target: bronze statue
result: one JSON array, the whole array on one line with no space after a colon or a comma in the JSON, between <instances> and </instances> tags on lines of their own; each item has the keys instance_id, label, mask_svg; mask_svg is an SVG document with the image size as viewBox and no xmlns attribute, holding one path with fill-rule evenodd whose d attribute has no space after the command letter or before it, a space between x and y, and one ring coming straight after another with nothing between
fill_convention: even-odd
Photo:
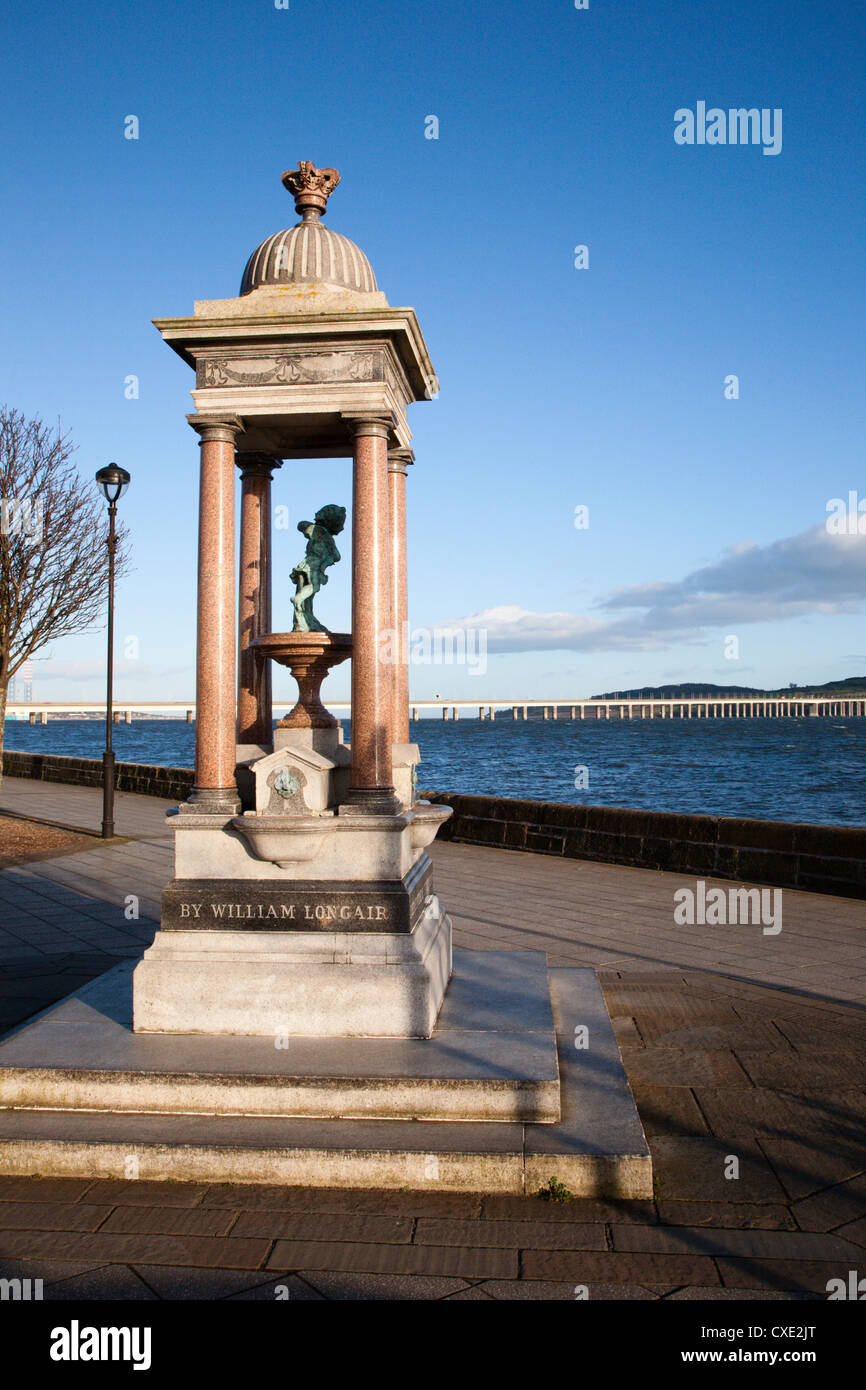
<instances>
[{"instance_id":1,"label":"bronze statue","mask_svg":"<svg viewBox=\"0 0 866 1390\"><path fill-rule=\"evenodd\" d=\"M308 632L312 631L327 632L327 628L315 618L312 609L313 598L328 581L326 570L342 558L333 538L343 530L346 518L346 508L332 503L317 510L314 522L300 521L297 529L308 538L305 557L291 572L291 578L296 584L296 592L292 599L294 611L293 631Z\"/></svg>"}]
</instances>

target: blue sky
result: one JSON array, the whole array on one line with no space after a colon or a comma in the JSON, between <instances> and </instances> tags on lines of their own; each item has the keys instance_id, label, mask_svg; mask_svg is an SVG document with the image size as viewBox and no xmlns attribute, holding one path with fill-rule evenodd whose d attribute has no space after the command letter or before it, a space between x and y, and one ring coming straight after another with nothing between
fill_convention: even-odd
<instances>
[{"instance_id":1,"label":"blue sky","mask_svg":"<svg viewBox=\"0 0 866 1390\"><path fill-rule=\"evenodd\" d=\"M676 679L771 685L866 673L866 537L830 538L824 525L828 499L866 490L863 462L864 177L862 80L866 9L859 1L792 6L788 0L611 0L484 3L308 0L126 5L32 3L7 15L0 120L3 162L2 399L70 430L84 474L115 458L134 475L122 508L134 540L134 568L118 595L118 693L124 698L188 698L194 688L197 443L185 420L193 374L162 342L150 319L191 313L193 299L235 295L249 251L295 218L279 175L306 157L342 171L327 222L363 246L392 305L414 304L442 385L440 398L411 408L417 462L409 480L410 603L413 628L460 622L488 633L487 670L416 666L415 696L567 697ZM285 464L273 499L290 507L291 529L276 534L275 626L289 627L289 571L301 553L295 523L326 502L349 502L349 463ZM673 113L703 100L711 107L782 108L783 150L768 158L759 146L676 145ZM35 668L34 694L51 699L100 697L103 634L55 643ZM342 565L321 597L321 618L336 631L349 626L349 564ZM574 269L574 246L589 246L589 269ZM328 682L334 697L348 690L345 668ZM138 116L140 139L124 139L124 118ZM140 378L140 399L124 399L127 375ZM739 376L739 400L724 398L727 375ZM439 140L425 139L425 117L439 117ZM575 529L575 507L589 507L589 528ZM137 638L138 659L124 660L125 638ZM739 659L725 658L728 637L739 638Z\"/></svg>"}]
</instances>

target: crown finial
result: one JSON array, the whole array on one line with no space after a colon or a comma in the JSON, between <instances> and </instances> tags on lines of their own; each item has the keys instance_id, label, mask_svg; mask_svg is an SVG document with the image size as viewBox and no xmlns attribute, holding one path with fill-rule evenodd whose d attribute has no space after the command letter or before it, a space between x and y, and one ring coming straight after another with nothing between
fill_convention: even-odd
<instances>
[{"instance_id":1,"label":"crown finial","mask_svg":"<svg viewBox=\"0 0 866 1390\"><path fill-rule=\"evenodd\" d=\"M328 198L340 182L340 174L333 168L318 169L312 161L300 161L297 170L286 171L282 176L282 184L294 195L296 211L307 221L316 220L326 212Z\"/></svg>"}]
</instances>

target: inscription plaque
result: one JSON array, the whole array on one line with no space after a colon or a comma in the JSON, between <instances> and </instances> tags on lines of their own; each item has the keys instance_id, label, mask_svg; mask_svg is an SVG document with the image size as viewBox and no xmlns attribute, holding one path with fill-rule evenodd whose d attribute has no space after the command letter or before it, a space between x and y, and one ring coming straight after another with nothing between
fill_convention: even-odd
<instances>
[{"instance_id":1,"label":"inscription plaque","mask_svg":"<svg viewBox=\"0 0 866 1390\"><path fill-rule=\"evenodd\" d=\"M425 853L403 881L346 882L249 880L172 880L162 893L161 929L166 930L246 930L360 932L411 932L422 916L431 888L431 861Z\"/></svg>"}]
</instances>

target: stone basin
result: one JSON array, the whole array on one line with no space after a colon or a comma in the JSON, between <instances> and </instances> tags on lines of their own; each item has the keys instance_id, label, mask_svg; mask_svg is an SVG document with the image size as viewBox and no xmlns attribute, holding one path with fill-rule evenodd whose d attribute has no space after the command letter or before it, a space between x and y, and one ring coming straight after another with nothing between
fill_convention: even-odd
<instances>
[{"instance_id":1,"label":"stone basin","mask_svg":"<svg viewBox=\"0 0 866 1390\"><path fill-rule=\"evenodd\" d=\"M410 834L413 849L426 849L434 840L439 828L452 814L452 808L448 806L439 806L424 802L418 802L411 809Z\"/></svg>"},{"instance_id":2,"label":"stone basin","mask_svg":"<svg viewBox=\"0 0 866 1390\"><path fill-rule=\"evenodd\" d=\"M352 654L352 635L326 632L298 632L264 634L254 640L250 645L260 659L269 658L290 669L298 684L299 698L293 709L277 723L276 728L324 729L337 727L337 721L321 702L320 691L323 680L331 668L348 659Z\"/></svg>"},{"instance_id":3,"label":"stone basin","mask_svg":"<svg viewBox=\"0 0 866 1390\"><path fill-rule=\"evenodd\" d=\"M299 862L311 861L316 858L325 842L326 832L334 830L334 816L326 814L306 817L248 814L232 818L232 825L242 836L258 858L286 869Z\"/></svg>"}]
</instances>

